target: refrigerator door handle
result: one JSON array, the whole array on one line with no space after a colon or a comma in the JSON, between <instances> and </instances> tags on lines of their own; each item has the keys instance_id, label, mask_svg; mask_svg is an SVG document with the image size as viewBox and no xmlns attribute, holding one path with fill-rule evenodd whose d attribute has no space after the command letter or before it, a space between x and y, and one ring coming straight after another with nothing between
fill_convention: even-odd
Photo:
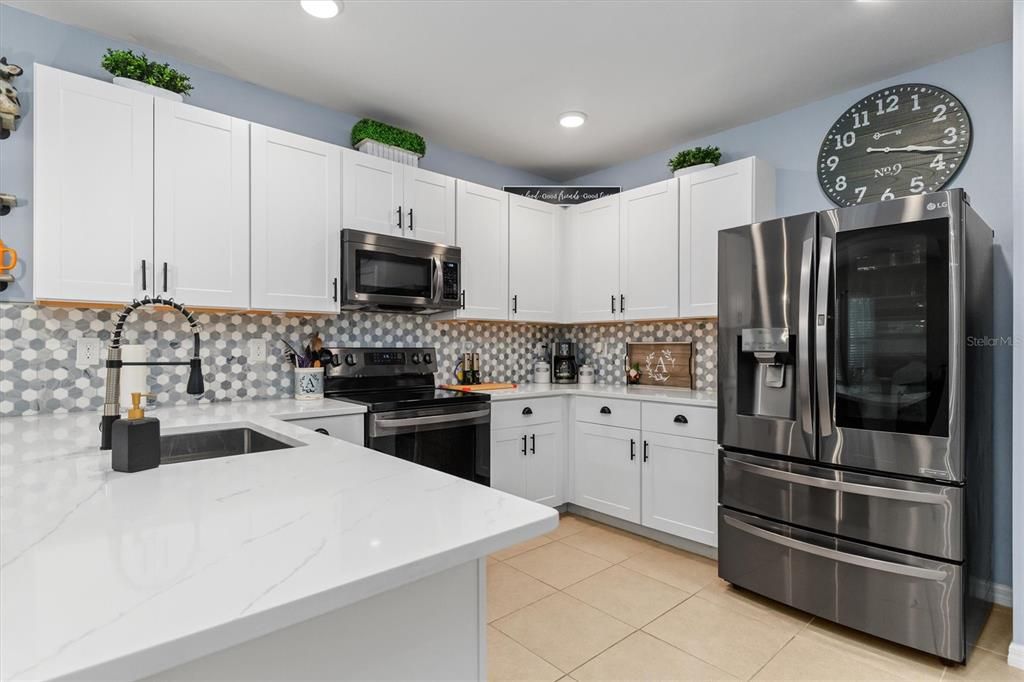
<instances>
[{"instance_id":1,"label":"refrigerator door handle","mask_svg":"<svg viewBox=\"0 0 1024 682\"><path fill-rule=\"evenodd\" d=\"M802 428L803 432L813 436L813 418L810 387L811 379L810 356L810 307L811 285L814 251L814 238L804 240L801 260L798 323L798 386Z\"/></svg>"},{"instance_id":2,"label":"refrigerator door handle","mask_svg":"<svg viewBox=\"0 0 1024 682\"><path fill-rule=\"evenodd\" d=\"M729 525L740 531L770 542L802 552L838 562L895 574L932 581L944 581L947 577L946 573L940 570L902 564L840 551L795 539L757 527L727 515L721 518Z\"/></svg>"},{"instance_id":3,"label":"refrigerator door handle","mask_svg":"<svg viewBox=\"0 0 1024 682\"><path fill-rule=\"evenodd\" d=\"M820 488L844 493L902 501L926 504L949 504L949 498L941 493L910 490L843 481L797 473L758 465L729 458L729 465L745 470L757 476L762 476L800 485Z\"/></svg>"},{"instance_id":4,"label":"refrigerator door handle","mask_svg":"<svg viewBox=\"0 0 1024 682\"><path fill-rule=\"evenodd\" d=\"M828 381L828 319L829 303L828 296L832 262L833 238L823 237L821 241L818 272L816 301L817 307L815 320L817 400L819 413L819 424L822 436L830 436L833 432L833 428Z\"/></svg>"}]
</instances>

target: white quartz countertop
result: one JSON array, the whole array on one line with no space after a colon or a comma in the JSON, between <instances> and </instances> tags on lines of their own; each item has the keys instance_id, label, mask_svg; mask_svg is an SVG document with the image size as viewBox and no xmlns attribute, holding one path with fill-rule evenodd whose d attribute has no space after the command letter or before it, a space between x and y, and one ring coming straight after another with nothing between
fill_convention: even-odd
<instances>
[{"instance_id":1,"label":"white quartz countertop","mask_svg":"<svg viewBox=\"0 0 1024 682\"><path fill-rule=\"evenodd\" d=\"M517 388L487 391L493 401L533 397L567 395L590 395L609 398L616 398L712 407L717 407L716 392L677 388L645 386L633 386L598 384L520 384Z\"/></svg>"},{"instance_id":2,"label":"white quartz countertop","mask_svg":"<svg viewBox=\"0 0 1024 682\"><path fill-rule=\"evenodd\" d=\"M302 444L291 449L169 465L129 475L110 470L110 453L98 451L98 414L88 413L0 419L0 680L70 677L108 680L142 677L339 608L555 529L558 515L552 509L300 427L280 419L363 413L363 406L335 401L273 400L162 408L149 414L160 419L163 432L200 430L221 425L247 425Z\"/></svg>"}]
</instances>

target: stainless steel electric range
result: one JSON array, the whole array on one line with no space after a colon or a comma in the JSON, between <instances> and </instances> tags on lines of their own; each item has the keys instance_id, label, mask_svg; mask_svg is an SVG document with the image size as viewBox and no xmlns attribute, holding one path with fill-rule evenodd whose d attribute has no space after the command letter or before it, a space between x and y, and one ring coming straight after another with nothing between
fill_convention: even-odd
<instances>
[{"instance_id":1,"label":"stainless steel electric range","mask_svg":"<svg viewBox=\"0 0 1024 682\"><path fill-rule=\"evenodd\" d=\"M326 371L325 397L366 404L364 444L369 448L485 485L490 485L490 396L483 394L461 392L436 388L434 374L438 370L434 348L341 348L330 348L334 359Z\"/></svg>"}]
</instances>

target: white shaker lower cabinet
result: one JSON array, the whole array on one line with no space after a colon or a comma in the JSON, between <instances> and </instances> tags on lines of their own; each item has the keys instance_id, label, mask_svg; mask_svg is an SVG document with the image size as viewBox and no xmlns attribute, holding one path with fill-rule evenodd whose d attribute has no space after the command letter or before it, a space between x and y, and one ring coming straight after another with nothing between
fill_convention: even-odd
<instances>
[{"instance_id":1,"label":"white shaker lower cabinet","mask_svg":"<svg viewBox=\"0 0 1024 682\"><path fill-rule=\"evenodd\" d=\"M575 424L574 461L574 504L635 523L641 523L641 494L640 459L641 435L639 430L581 422Z\"/></svg>"},{"instance_id":2,"label":"white shaker lower cabinet","mask_svg":"<svg viewBox=\"0 0 1024 682\"><path fill-rule=\"evenodd\" d=\"M563 449L563 431L560 423L547 423L528 428L508 428L495 430L492 435L491 456L491 487L538 503L556 506L564 502L562 491Z\"/></svg>"},{"instance_id":3,"label":"white shaker lower cabinet","mask_svg":"<svg viewBox=\"0 0 1024 682\"><path fill-rule=\"evenodd\" d=\"M716 445L714 441L649 432L643 434L642 459L642 525L711 546L717 546L717 500L718 494Z\"/></svg>"},{"instance_id":4,"label":"white shaker lower cabinet","mask_svg":"<svg viewBox=\"0 0 1024 682\"><path fill-rule=\"evenodd\" d=\"M561 219L565 209L548 203L511 194L509 209L509 271L510 319L518 321L539 322L557 322L559 315L559 284L561 277L560 240Z\"/></svg>"},{"instance_id":5,"label":"white shaker lower cabinet","mask_svg":"<svg viewBox=\"0 0 1024 682\"><path fill-rule=\"evenodd\" d=\"M34 292L35 298L124 303L153 292L153 96L108 83L36 64L34 74L34 227Z\"/></svg>"},{"instance_id":6,"label":"white shaker lower cabinet","mask_svg":"<svg viewBox=\"0 0 1024 682\"><path fill-rule=\"evenodd\" d=\"M456 313L459 318L483 320L509 320L508 273L509 195L502 191L457 179L457 200L456 245L461 248L461 276L463 307Z\"/></svg>"},{"instance_id":7,"label":"white shaker lower cabinet","mask_svg":"<svg viewBox=\"0 0 1024 682\"><path fill-rule=\"evenodd\" d=\"M252 274L251 304L253 308L297 312L337 312L340 264L341 194L341 148L331 144L259 125L251 124L251 206Z\"/></svg>"},{"instance_id":8,"label":"white shaker lower cabinet","mask_svg":"<svg viewBox=\"0 0 1024 682\"><path fill-rule=\"evenodd\" d=\"M717 317L718 230L745 225L775 217L775 172L767 163L755 157L749 157L679 178L679 318Z\"/></svg>"},{"instance_id":9,"label":"white shaker lower cabinet","mask_svg":"<svg viewBox=\"0 0 1024 682\"><path fill-rule=\"evenodd\" d=\"M620 207L620 312L626 320L664 319L678 317L678 279L679 275L678 232L678 196L677 181L672 179L630 190L619 195Z\"/></svg>"},{"instance_id":10,"label":"white shaker lower cabinet","mask_svg":"<svg viewBox=\"0 0 1024 682\"><path fill-rule=\"evenodd\" d=\"M158 99L155 103L154 188L154 235L155 241L154 280L156 293L165 293L190 306L249 308L250 267L249 196L249 122L181 103Z\"/></svg>"},{"instance_id":11,"label":"white shaker lower cabinet","mask_svg":"<svg viewBox=\"0 0 1024 682\"><path fill-rule=\"evenodd\" d=\"M621 319L619 278L620 258L619 226L620 218L620 204L618 196L612 196L571 207L568 214L567 259L569 265L567 318L568 322L601 322Z\"/></svg>"}]
</instances>

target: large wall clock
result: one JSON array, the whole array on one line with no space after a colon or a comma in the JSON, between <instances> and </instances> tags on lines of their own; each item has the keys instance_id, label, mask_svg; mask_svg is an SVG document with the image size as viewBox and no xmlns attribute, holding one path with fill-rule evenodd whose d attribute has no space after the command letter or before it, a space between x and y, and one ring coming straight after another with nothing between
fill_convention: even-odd
<instances>
[{"instance_id":1,"label":"large wall clock","mask_svg":"<svg viewBox=\"0 0 1024 682\"><path fill-rule=\"evenodd\" d=\"M837 205L846 206L941 190L956 176L970 152L972 132L969 115L960 101L945 89L925 84L903 84L881 89L858 101L836 120L821 144L816 173L823 191Z\"/></svg>"}]
</instances>

